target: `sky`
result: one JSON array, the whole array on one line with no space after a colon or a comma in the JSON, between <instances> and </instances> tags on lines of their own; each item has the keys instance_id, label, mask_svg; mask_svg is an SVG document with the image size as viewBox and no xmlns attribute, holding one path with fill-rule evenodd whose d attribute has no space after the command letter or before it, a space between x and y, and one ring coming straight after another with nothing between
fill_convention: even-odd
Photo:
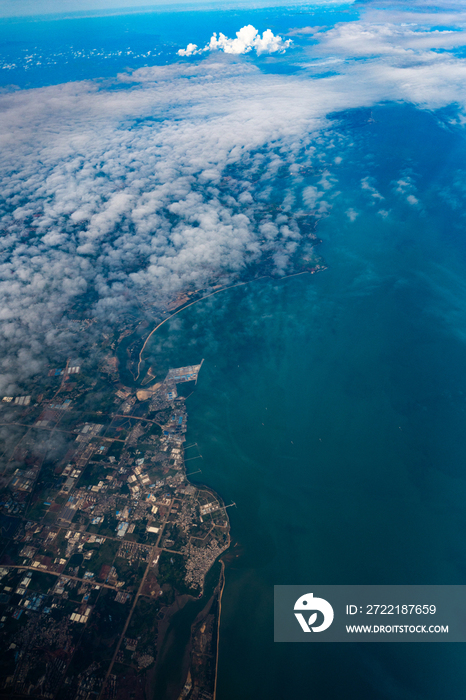
<instances>
[{"instance_id":1,"label":"sky","mask_svg":"<svg viewBox=\"0 0 466 700\"><path fill-rule=\"evenodd\" d=\"M406 102L429 112L447 109L450 128L463 129L466 122L466 65L463 54L466 43L466 11L453 5L435 10L369 3L350 21L292 26L256 27L246 19L232 32L224 30L223 13L213 14L215 32L187 27L182 45L171 45L164 64L130 68L106 77L21 89L9 84L0 95L0 223L4 233L0 241L0 291L3 300L0 312L0 392L14 393L47 364L78 350L80 340L72 331L76 305L86 305L86 313L96 319L94 334L119 321L125 312L161 307L186 289L208 289L210 285L238 280L245 270L267 257L279 276L291 272L294 252L307 244L301 221L310 214L317 218L327 215L340 193L338 167L351 144L351 137L339 133L333 113L371 107L386 101ZM414 175L407 171L394 186L394 193L412 207L422 206ZM371 178L361 181L361 189L383 217L389 215L389 206ZM358 213L351 205L346 214L351 222L357 221ZM462 201L466 188L455 184L456 199Z\"/></svg>"}]
</instances>

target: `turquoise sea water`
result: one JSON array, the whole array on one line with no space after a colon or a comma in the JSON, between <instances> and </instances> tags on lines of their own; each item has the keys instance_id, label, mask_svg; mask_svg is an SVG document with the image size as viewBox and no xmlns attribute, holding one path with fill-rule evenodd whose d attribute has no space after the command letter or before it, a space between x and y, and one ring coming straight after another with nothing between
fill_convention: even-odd
<instances>
[{"instance_id":1,"label":"turquoise sea water","mask_svg":"<svg viewBox=\"0 0 466 700\"><path fill-rule=\"evenodd\" d=\"M282 645L273 643L273 584L364 584L465 583L466 571L464 535L466 528L466 403L465 300L466 259L461 210L445 205L445 197L453 198L452 172L458 180L465 148L461 137L439 125L433 117L399 106L375 109L376 123L357 133L340 176L341 199L319 229L328 270L316 276L304 275L282 281L263 280L218 295L188 309L160 329L151 346L152 358L163 372L166 366L205 360L196 390L188 400L189 422L188 442L197 442L204 457L201 474L192 477L209 484L238 507L229 509L235 557L227 567L221 627L218 700L311 698L434 699L463 697L466 691L466 671L463 645L436 644ZM386 219L376 214L377 207L360 207L360 182L369 164L385 199ZM419 205L413 207L396 194L396 181L407 162L416 181ZM361 213L353 224L343 213L349 201Z\"/></svg>"}]
</instances>

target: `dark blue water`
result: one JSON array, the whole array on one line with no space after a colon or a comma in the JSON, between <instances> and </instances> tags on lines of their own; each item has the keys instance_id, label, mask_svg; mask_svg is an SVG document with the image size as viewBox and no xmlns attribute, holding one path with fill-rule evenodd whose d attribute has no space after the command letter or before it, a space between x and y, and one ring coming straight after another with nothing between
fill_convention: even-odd
<instances>
[{"instance_id":1,"label":"dark blue water","mask_svg":"<svg viewBox=\"0 0 466 700\"><path fill-rule=\"evenodd\" d=\"M399 106L375 110L376 123L355 133L350 120L341 127L348 144L339 175L340 196L320 229L328 270L317 276L304 275L279 282L268 279L226 292L188 309L162 328L152 344L153 362L179 364L206 359L195 392L188 400L190 441L198 442L204 461L200 478L238 506L229 510L236 557L227 567L221 628L218 699L354 698L428 700L466 696L466 670L463 645L436 644L282 645L273 643L273 584L344 584L456 584L466 582L465 532L466 528L466 267L462 209L450 205L460 200L465 150L462 137L438 125L436 118ZM360 181L370 175L384 198L372 205ZM418 204L409 204L400 189L409 176ZM349 205L360 213L353 223L344 215ZM382 209L391 212L385 218L376 212Z\"/></svg>"}]
</instances>

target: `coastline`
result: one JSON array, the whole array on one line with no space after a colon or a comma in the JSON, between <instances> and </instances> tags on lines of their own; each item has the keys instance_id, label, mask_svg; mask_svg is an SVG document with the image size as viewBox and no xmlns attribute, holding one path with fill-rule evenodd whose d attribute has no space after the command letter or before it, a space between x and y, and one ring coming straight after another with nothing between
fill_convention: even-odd
<instances>
[{"instance_id":1,"label":"coastline","mask_svg":"<svg viewBox=\"0 0 466 700\"><path fill-rule=\"evenodd\" d=\"M184 582L182 588L173 582L175 598L158 625L157 661L149 682L152 693L161 693L171 700L189 698L193 687L200 688L212 697L216 681L218 658L218 635L220 624L219 607L219 597L223 591L224 577L224 563L218 559L227 551L231 544L230 525L225 503L215 490L205 485L190 482L187 472L185 449L182 445L189 418L185 404L187 397L177 394L175 387L179 382L196 381L204 360L198 365L169 370L166 379L153 385L153 394L150 387L141 392L145 396L137 396L141 400L160 400L160 395L169 392L168 404L171 413L183 412L183 433L174 433L169 423L164 426L164 440L167 447L174 446L177 453L182 452L179 458L182 493L187 494L200 519L200 527L208 531L203 535L192 525L187 525L186 533L187 543L175 552L168 542L162 541L162 532L159 536L158 551L183 562ZM175 665L179 667L179 683L173 680L170 671ZM198 595L188 592L189 588L197 589ZM207 621L210 625L208 634L204 630ZM214 568L220 565L220 573ZM205 654L205 647L211 650ZM175 512L170 508L170 515Z\"/></svg>"},{"instance_id":2,"label":"coastline","mask_svg":"<svg viewBox=\"0 0 466 700\"><path fill-rule=\"evenodd\" d=\"M262 275L226 286L204 295L202 294L202 290L199 291L200 296L188 303L186 301L187 293L181 293L178 298L182 297L184 301L174 308L173 312L168 316L157 324L150 332L146 338L138 354L137 374L132 376L136 383L140 377L141 369L141 365L143 361L143 354L148 342L155 332L163 326L168 321L186 309L202 301L222 292L252 283L253 282L272 277L269 273ZM280 281L304 274L314 274L326 270L327 266L319 262L320 263L311 268L298 271L279 277Z\"/></svg>"},{"instance_id":3,"label":"coastline","mask_svg":"<svg viewBox=\"0 0 466 700\"><path fill-rule=\"evenodd\" d=\"M213 689L212 696L213 700L216 699L218 674L220 633L223 591L225 586L225 562L221 558L231 545L231 536L230 521L226 511L226 506L219 494L209 487L198 483L194 484L188 479L185 461L183 458L184 475L187 482L197 489L206 488L221 503L227 522L227 532L228 542L216 559L204 575L201 590L204 594L205 579L217 562L221 565L220 572L217 583L218 591L218 605L215 623L215 634L214 667ZM224 291L246 285L253 281L269 277L269 274L222 288L187 303L185 301L168 316L155 326L146 337L138 355L137 376L133 375L135 383L141 380L141 367L144 360L144 352L151 338L165 323L186 309L201 301ZM195 633L196 619L192 624L190 637L183 653L184 662L183 667L183 689L176 700L182 700L190 696L194 681L193 664L192 659ZM316 269L299 271L286 276L280 279L285 279L306 274L311 274L326 269L326 265ZM152 383L158 386L156 377L152 373L152 368L148 367L148 372L152 377L144 387L145 391L150 392ZM158 644L159 651L163 645L164 639L169 629L169 622ZM183 608L188 599L195 601L193 597L187 595L181 607ZM157 669L155 669L154 679L157 680ZM207 605L210 609L212 599ZM170 617L177 612L174 610ZM194 383L197 384L198 375ZM199 367L203 364L204 358Z\"/></svg>"},{"instance_id":4,"label":"coastline","mask_svg":"<svg viewBox=\"0 0 466 700\"><path fill-rule=\"evenodd\" d=\"M221 579L222 583L221 588L219 594L218 606L217 633L216 653L215 670L214 689L213 696L213 700L216 700L217 686L218 672L219 650L220 628L221 617L222 599L225 583L225 564L223 560L221 560Z\"/></svg>"},{"instance_id":5,"label":"coastline","mask_svg":"<svg viewBox=\"0 0 466 700\"><path fill-rule=\"evenodd\" d=\"M181 304L174 312L159 323L149 334L144 342L139 354L139 360L137 368L138 372L135 378L135 382L139 379L140 373L140 366L143 360L142 357L143 353L148 342L154 333L169 320L187 308L195 304L221 292L250 283L247 281L245 282L241 282L227 287L223 287L209 294L200 297L188 303ZM256 279L261 279L261 277Z\"/></svg>"}]
</instances>

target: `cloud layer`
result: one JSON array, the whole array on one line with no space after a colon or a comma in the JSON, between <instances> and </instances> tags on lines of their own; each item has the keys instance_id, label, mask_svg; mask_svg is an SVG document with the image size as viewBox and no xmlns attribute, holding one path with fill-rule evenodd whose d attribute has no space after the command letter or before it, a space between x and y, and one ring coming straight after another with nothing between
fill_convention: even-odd
<instances>
[{"instance_id":1,"label":"cloud layer","mask_svg":"<svg viewBox=\"0 0 466 700\"><path fill-rule=\"evenodd\" d=\"M5 392L18 374L36 373L47 350L65 347L70 338L67 326L71 306L88 302L90 314L111 323L137 304L162 304L182 290L204 288L216 279L231 280L268 251L283 271L301 236L293 214L275 209L270 202L278 169L289 166L306 145L301 140L303 126L310 134L321 126L320 114L308 111L303 101L300 122L290 125L288 108L281 94L282 81L265 80L254 67L209 62L193 69L176 66L140 70L131 76L124 76L108 90L94 83L78 83L3 96L1 152L3 205L0 215L4 235L1 241L2 262L0 266L2 366ZM283 153L266 144L280 140Z\"/></svg>"},{"instance_id":2,"label":"cloud layer","mask_svg":"<svg viewBox=\"0 0 466 700\"><path fill-rule=\"evenodd\" d=\"M217 33L213 34L209 42L205 47L200 50L196 44L189 43L186 49L180 49L177 53L181 56L190 56L213 51L223 51L224 53L237 55L249 53L253 50L259 55L266 53L283 53L291 44L291 40L284 40L279 36L274 35L270 29L265 30L261 37L258 31L252 25L248 25L237 31L235 39L230 39L220 32L217 38Z\"/></svg>"},{"instance_id":3,"label":"cloud layer","mask_svg":"<svg viewBox=\"0 0 466 700\"><path fill-rule=\"evenodd\" d=\"M302 173L323 154L329 113L375 104L383 100L406 101L431 110L455 103L458 107L457 125L464 121L466 64L456 50L464 41L465 16L456 12L456 25L440 30L420 16L417 27L408 26L396 15L373 10L358 21L302 35L312 37L298 75L263 74L253 62L215 52L196 64L189 62L143 69L117 77L113 82L82 82L4 94L1 98L0 160L3 201L0 210L0 290L2 297L0 336L0 389L11 394L16 381L40 371L45 358L74 346L70 323L77 309L99 319L99 324L115 323L127 309L159 307L182 290L206 288L217 280L233 280L265 256L280 274L286 273L292 255L305 240L300 221L305 212L321 216L330 210L337 183L326 165L310 184ZM285 41L266 32L261 37L251 25L238 32L236 40L214 36L208 46L235 54L283 50ZM397 183L395 192L415 208L419 205L408 176ZM360 185L373 203L383 204L374 184L368 178ZM349 221L356 221L357 212L351 207L346 210ZM331 160L337 165L340 153L334 151Z\"/></svg>"}]
</instances>

